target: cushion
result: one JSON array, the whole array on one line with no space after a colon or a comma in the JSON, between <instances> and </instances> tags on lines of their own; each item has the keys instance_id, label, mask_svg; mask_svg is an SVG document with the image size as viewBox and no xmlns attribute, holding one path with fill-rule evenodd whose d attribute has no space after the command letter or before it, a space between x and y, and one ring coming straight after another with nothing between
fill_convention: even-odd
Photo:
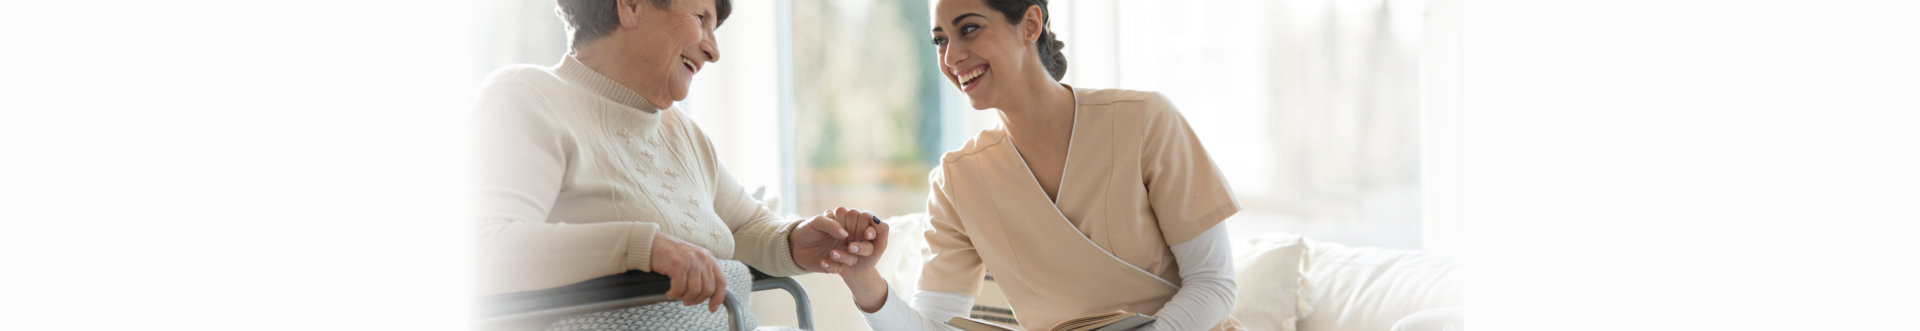
<instances>
[{"instance_id":1,"label":"cushion","mask_svg":"<svg viewBox=\"0 0 1920 331\"><path fill-rule=\"evenodd\" d=\"M902 299L911 300L913 291L918 289L917 283L925 262L932 257L931 248L927 245L924 234L931 229L929 216L923 212L890 217L883 220L889 225L888 243L889 247L881 254L880 261L876 263L876 268L888 283L902 290Z\"/></svg>"},{"instance_id":2,"label":"cushion","mask_svg":"<svg viewBox=\"0 0 1920 331\"><path fill-rule=\"evenodd\" d=\"M1253 238L1250 247L1238 251L1235 257L1236 304L1232 316L1250 330L1294 331L1299 309L1298 293L1303 279L1301 271L1307 249L1300 236L1287 233L1272 233Z\"/></svg>"},{"instance_id":3,"label":"cushion","mask_svg":"<svg viewBox=\"0 0 1920 331\"><path fill-rule=\"evenodd\" d=\"M1455 258L1415 251L1349 246L1306 240L1307 256L1304 265L1305 282L1300 289L1301 306L1298 331L1389 331L1396 322L1412 314L1429 309L1464 305L1464 288Z\"/></svg>"},{"instance_id":4,"label":"cushion","mask_svg":"<svg viewBox=\"0 0 1920 331\"><path fill-rule=\"evenodd\" d=\"M719 330L724 329L731 324L730 315L723 310L718 313L709 313L707 303L687 306L675 301L668 301L632 307L587 313L563 317L547 326L544 330L551 331L643 330ZM752 281L748 266L738 261L720 259L717 264L727 282L727 291L733 293L751 293ZM741 316L746 325L758 325L752 309L742 309ZM739 301L739 307L752 307L752 295L736 295L732 297Z\"/></svg>"}]
</instances>

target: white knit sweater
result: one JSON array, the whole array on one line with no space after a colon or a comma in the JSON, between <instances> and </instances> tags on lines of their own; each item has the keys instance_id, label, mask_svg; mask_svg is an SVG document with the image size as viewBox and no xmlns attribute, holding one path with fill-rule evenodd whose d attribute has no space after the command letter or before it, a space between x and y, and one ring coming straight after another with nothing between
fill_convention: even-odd
<instances>
[{"instance_id":1,"label":"white knit sweater","mask_svg":"<svg viewBox=\"0 0 1920 331\"><path fill-rule=\"evenodd\" d=\"M675 108L658 109L630 90L569 57L554 67L512 66L495 71L484 84L475 107L477 171L475 213L478 225L476 261L481 269L477 284L482 294L544 289L632 270L649 271L653 235L657 230L708 249L718 258L739 260L766 273L779 276L806 273L791 260L788 237L796 221L780 220L747 194L719 162L709 140L694 122Z\"/></svg>"}]
</instances>

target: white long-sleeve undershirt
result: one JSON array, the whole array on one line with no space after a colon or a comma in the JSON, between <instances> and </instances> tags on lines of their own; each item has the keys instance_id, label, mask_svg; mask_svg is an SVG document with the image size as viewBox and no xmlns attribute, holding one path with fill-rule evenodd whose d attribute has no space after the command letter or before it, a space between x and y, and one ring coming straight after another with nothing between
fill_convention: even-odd
<instances>
[{"instance_id":1,"label":"white long-sleeve undershirt","mask_svg":"<svg viewBox=\"0 0 1920 331\"><path fill-rule=\"evenodd\" d=\"M1223 224L1215 226L1188 241L1170 247L1180 271L1182 286L1154 317L1158 320L1138 330L1150 331L1208 330L1222 321L1232 312L1235 299L1235 285L1229 238ZM944 323L953 316L968 316L975 297L969 294L935 291L916 291L913 304L904 303L890 287L886 301L880 309L873 313L864 314L869 326L877 330L899 330L918 331L941 330L961 330ZM1051 326L1026 326L1037 329Z\"/></svg>"}]
</instances>

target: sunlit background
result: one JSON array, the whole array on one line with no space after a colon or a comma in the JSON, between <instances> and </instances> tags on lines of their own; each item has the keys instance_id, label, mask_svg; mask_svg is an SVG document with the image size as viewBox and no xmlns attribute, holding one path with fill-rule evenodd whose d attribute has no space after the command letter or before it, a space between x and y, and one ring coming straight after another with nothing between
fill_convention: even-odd
<instances>
[{"instance_id":1,"label":"sunlit background","mask_svg":"<svg viewBox=\"0 0 1920 331\"><path fill-rule=\"evenodd\" d=\"M1237 240L1280 230L1345 244L1459 253L1463 232L1457 214L1427 210L1423 192L1423 160L1458 152L1457 141L1428 139L1441 153L1423 156L1422 119L1446 132L1458 108L1422 106L1458 100L1422 98L1427 95L1457 93L1457 19L1436 15L1429 0L1248 0L1193 3L1169 1L1053 1L1049 9L1070 68L1062 82L1082 87L1161 91L1179 107L1230 181L1245 210L1227 222ZM999 120L993 111L973 110L962 95L938 74L930 38L930 0L779 0L735 2L733 15L717 32L723 60L703 71L682 104L712 138L723 161L744 186L765 187L786 215L808 215L839 206L868 209L886 217L923 212L928 192L927 175L942 154ZM550 0L489 0L479 21L483 35L476 75L510 63L554 64L565 51L567 36ZM802 277L818 303L832 304L844 291L830 276ZM853 313L815 308L827 329L864 328ZM784 298L756 301L766 322L781 322Z\"/></svg>"},{"instance_id":2,"label":"sunlit background","mask_svg":"<svg viewBox=\"0 0 1920 331\"><path fill-rule=\"evenodd\" d=\"M1422 79L1432 17L1428 0L1259 0L1194 3L1153 1L1055 1L1049 6L1070 67L1064 83L1086 87L1158 91L1173 99L1229 178L1246 210L1230 222L1244 234L1284 230L1347 243L1398 248L1457 250L1457 235L1428 246L1422 224ZM839 206L869 209L886 216L923 211L927 192L926 176L941 155L999 119L990 111L976 111L936 72L926 0L784 0L736 2L733 16L717 33L724 59L698 76L689 98L681 103L711 135L724 161L743 184L778 194L785 213L805 215ZM508 63L554 64L564 51L567 37L550 0L488 0L479 31L486 35L477 74Z\"/></svg>"},{"instance_id":3,"label":"sunlit background","mask_svg":"<svg viewBox=\"0 0 1920 331\"><path fill-rule=\"evenodd\" d=\"M1920 158L1913 157L1920 112L1916 3L1896 1L1548 0L1401 1L1355 0L1056 1L1054 27L1066 43L1071 85L1164 91L1181 107L1250 209L1229 221L1236 239L1280 230L1345 244L1417 249L1462 256L1475 330L1899 330L1920 307L1920 268L1914 268ZM566 44L550 0L344 0L317 2L223 0L0 1L0 220L0 258L8 266L0 290L0 329L453 330L472 318L468 250L466 133L475 89L486 72L509 63L555 64ZM959 102L950 86L925 83L924 3L895 1L739 0L734 18L719 32L726 59L702 73L685 105L718 143L723 160L746 185L768 187L788 213L805 214L839 203L897 215L918 212L928 160L996 120ZM836 280L806 277L822 330L861 330ZM792 311L764 310L758 291L754 302L764 323L791 324Z\"/></svg>"}]
</instances>

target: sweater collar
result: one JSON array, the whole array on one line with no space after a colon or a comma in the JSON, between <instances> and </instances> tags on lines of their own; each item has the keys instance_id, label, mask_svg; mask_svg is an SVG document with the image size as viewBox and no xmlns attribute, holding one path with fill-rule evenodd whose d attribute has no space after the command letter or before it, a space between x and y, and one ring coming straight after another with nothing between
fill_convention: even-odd
<instances>
[{"instance_id":1,"label":"sweater collar","mask_svg":"<svg viewBox=\"0 0 1920 331\"><path fill-rule=\"evenodd\" d=\"M656 113L660 108L652 104L630 89L595 71L579 61L570 54L563 57L562 61L554 70L566 81L589 91L599 96L645 113Z\"/></svg>"}]
</instances>

